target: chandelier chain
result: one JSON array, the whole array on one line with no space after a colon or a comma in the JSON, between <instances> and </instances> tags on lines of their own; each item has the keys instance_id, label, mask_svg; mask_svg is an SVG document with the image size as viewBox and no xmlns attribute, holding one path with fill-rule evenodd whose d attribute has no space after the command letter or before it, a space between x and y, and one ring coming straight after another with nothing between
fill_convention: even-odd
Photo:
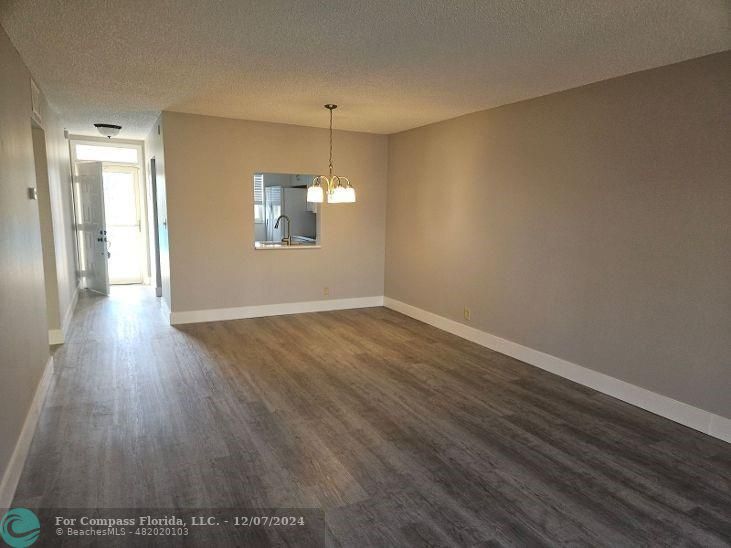
<instances>
[{"instance_id":1,"label":"chandelier chain","mask_svg":"<svg viewBox=\"0 0 731 548\"><path fill-rule=\"evenodd\" d=\"M329 108L330 118L329 132L330 144L329 161L330 175L332 175L333 163L332 165L333 145L333 133L332 126L333 114L333 110Z\"/></svg>"},{"instance_id":2,"label":"chandelier chain","mask_svg":"<svg viewBox=\"0 0 731 548\"><path fill-rule=\"evenodd\" d=\"M314 177L311 185L307 190L307 203L322 203L326 194L328 203L353 203L356 201L355 190L347 177L335 175L333 171L333 110L337 108L336 104L327 103L323 106L330 111L329 124L329 175L319 175Z\"/></svg>"}]
</instances>

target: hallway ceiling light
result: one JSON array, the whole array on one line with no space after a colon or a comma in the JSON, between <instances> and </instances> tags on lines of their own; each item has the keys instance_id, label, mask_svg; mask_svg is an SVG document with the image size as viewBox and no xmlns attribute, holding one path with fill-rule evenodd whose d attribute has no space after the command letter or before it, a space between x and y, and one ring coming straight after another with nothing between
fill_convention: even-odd
<instances>
[{"instance_id":1,"label":"hallway ceiling light","mask_svg":"<svg viewBox=\"0 0 731 548\"><path fill-rule=\"evenodd\" d=\"M333 174L333 163L332 159L333 141L333 131L332 127L333 111L338 106L334 104L327 104L323 106L330 111L330 143L329 176L320 175L314 178L307 191L307 201L314 203L322 203L324 199L324 193L327 192L327 199L328 203L351 203L356 202L355 191L347 177L339 176Z\"/></svg>"},{"instance_id":2,"label":"hallway ceiling light","mask_svg":"<svg viewBox=\"0 0 731 548\"><path fill-rule=\"evenodd\" d=\"M100 123L95 123L94 125L100 133L110 139L115 136L119 134L119 133L123 126L110 124Z\"/></svg>"}]
</instances>

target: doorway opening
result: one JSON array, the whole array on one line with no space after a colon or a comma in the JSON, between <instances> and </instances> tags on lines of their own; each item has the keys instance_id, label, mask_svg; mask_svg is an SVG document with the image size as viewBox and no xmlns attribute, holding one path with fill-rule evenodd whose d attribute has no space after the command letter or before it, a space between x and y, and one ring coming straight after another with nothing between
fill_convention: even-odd
<instances>
[{"instance_id":1,"label":"doorway opening","mask_svg":"<svg viewBox=\"0 0 731 548\"><path fill-rule=\"evenodd\" d=\"M139 186L139 168L130 166L103 164L103 189L105 208L105 222L107 233L107 245L109 253L108 270L110 284L143 284L145 271L144 236L142 228L142 211L141 194Z\"/></svg>"},{"instance_id":2,"label":"doorway opening","mask_svg":"<svg viewBox=\"0 0 731 548\"><path fill-rule=\"evenodd\" d=\"M78 215L77 224L82 263L80 275L85 287L103 294L109 294L109 285L145 284L150 282L150 243L147 228L147 196L144 184L142 143L72 137L70 143L72 160L78 180L75 186L75 199Z\"/></svg>"}]
</instances>

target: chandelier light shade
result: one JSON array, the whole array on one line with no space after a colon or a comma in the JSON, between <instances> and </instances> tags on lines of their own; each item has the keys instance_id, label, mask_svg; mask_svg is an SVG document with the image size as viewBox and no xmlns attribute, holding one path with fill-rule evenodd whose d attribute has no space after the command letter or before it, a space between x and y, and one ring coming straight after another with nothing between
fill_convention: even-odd
<instances>
[{"instance_id":1,"label":"chandelier light shade","mask_svg":"<svg viewBox=\"0 0 731 548\"><path fill-rule=\"evenodd\" d=\"M342 201L344 203L354 203L356 200L355 194L355 190L348 182L348 186L344 189Z\"/></svg>"},{"instance_id":2,"label":"chandelier light shade","mask_svg":"<svg viewBox=\"0 0 731 548\"><path fill-rule=\"evenodd\" d=\"M95 123L94 125L100 134L110 139L118 135L122 128L122 126L113 124L99 123Z\"/></svg>"},{"instance_id":3,"label":"chandelier light shade","mask_svg":"<svg viewBox=\"0 0 731 548\"><path fill-rule=\"evenodd\" d=\"M326 194L328 203L353 203L356 201L355 190L347 177L340 176L333 174L333 122L333 111L338 106L334 104L327 104L323 106L330 111L330 124L329 128L330 146L329 169L329 175L321 175L314 177L312 183L307 190L307 201L313 203L322 203Z\"/></svg>"},{"instance_id":4,"label":"chandelier light shade","mask_svg":"<svg viewBox=\"0 0 731 548\"><path fill-rule=\"evenodd\" d=\"M313 179L313 184L307 188L307 201L313 203L322 203L324 195L322 187L319 182L315 182Z\"/></svg>"}]
</instances>

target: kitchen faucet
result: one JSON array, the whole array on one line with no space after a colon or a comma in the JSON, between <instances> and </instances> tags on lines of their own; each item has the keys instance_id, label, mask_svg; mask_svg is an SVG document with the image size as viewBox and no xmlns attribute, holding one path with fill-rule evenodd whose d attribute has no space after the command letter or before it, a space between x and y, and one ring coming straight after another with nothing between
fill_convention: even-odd
<instances>
[{"instance_id":1,"label":"kitchen faucet","mask_svg":"<svg viewBox=\"0 0 731 548\"><path fill-rule=\"evenodd\" d=\"M281 241L287 245L291 245L291 236L290 231L291 223L290 218L286 215L280 215L277 219L274 227L275 229L279 228L279 224L282 219L286 219L287 223L286 228L286 235Z\"/></svg>"}]
</instances>

